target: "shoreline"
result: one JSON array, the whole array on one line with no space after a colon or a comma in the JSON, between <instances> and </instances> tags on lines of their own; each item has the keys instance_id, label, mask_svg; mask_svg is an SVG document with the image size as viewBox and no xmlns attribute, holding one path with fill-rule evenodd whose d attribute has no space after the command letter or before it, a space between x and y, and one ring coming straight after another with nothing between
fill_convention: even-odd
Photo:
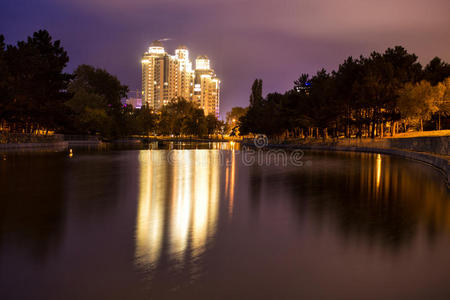
<instances>
[{"instance_id":1,"label":"shoreline","mask_svg":"<svg viewBox=\"0 0 450 300\"><path fill-rule=\"evenodd\" d=\"M415 142L415 138L403 138L402 144L397 142L393 143L386 139L378 141L368 140L363 142L359 141L345 141L334 143L298 143L276 144L268 144L266 148L294 149L320 151L339 151L352 152L375 153L398 156L403 158L415 160L429 165L435 168L445 177L447 186L450 189L450 155L447 154L450 149L448 146L448 137L436 137L441 143L441 145L435 145L431 151L421 151L424 144ZM113 144L122 145L127 144L134 145L144 143L144 140L128 139L123 139L106 143L101 141L79 140L59 141L40 143L28 143L0 144L0 152L11 152L53 151L58 152L67 151L70 147L89 146L98 146L102 144ZM180 138L172 138L164 139L150 138L147 142L192 142L196 143L221 142L230 142L230 140L222 139ZM239 143L244 146L256 147L252 142L244 140ZM445 144L445 149L441 146ZM438 147L439 151L432 151L437 149Z\"/></svg>"},{"instance_id":2,"label":"shoreline","mask_svg":"<svg viewBox=\"0 0 450 300\"><path fill-rule=\"evenodd\" d=\"M70 144L66 141L57 141L55 142L33 143L12 143L0 144L0 152L21 151L54 151L58 152L67 150Z\"/></svg>"},{"instance_id":3,"label":"shoreline","mask_svg":"<svg viewBox=\"0 0 450 300\"><path fill-rule=\"evenodd\" d=\"M374 153L397 156L407 159L418 161L426 164L438 170L444 177L448 188L450 189L450 156L438 155L426 152L420 152L396 148L382 148L370 147L348 146L330 145L284 144L269 144L265 147L271 148L294 149L318 151L336 151L351 152ZM255 147L252 143L242 143L242 145Z\"/></svg>"}]
</instances>

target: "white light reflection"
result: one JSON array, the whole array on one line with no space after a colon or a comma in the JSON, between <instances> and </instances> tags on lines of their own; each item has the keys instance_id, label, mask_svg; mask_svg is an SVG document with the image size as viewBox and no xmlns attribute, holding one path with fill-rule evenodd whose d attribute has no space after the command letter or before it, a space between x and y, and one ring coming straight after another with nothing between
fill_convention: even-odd
<instances>
[{"instance_id":1,"label":"white light reflection","mask_svg":"<svg viewBox=\"0 0 450 300\"><path fill-rule=\"evenodd\" d=\"M220 164L219 155L219 151L198 150L200 151L195 151L195 159L197 163L195 165L194 206L193 214L192 241L194 255L197 256L203 253L208 237L214 234L215 232L218 215L219 175L219 168Z\"/></svg>"},{"instance_id":2,"label":"white light reflection","mask_svg":"<svg viewBox=\"0 0 450 300\"><path fill-rule=\"evenodd\" d=\"M233 146L231 154L231 166L227 166L226 173L226 187L225 185L226 191L226 196L228 196L228 214L230 218L232 217L234 205L234 200L235 178L236 174L235 165L235 151Z\"/></svg>"},{"instance_id":3,"label":"white light reflection","mask_svg":"<svg viewBox=\"0 0 450 300\"><path fill-rule=\"evenodd\" d=\"M381 174L381 161L382 163L381 155L379 154L377 154L376 163L376 183L377 193L380 186Z\"/></svg>"},{"instance_id":4,"label":"white light reflection","mask_svg":"<svg viewBox=\"0 0 450 300\"><path fill-rule=\"evenodd\" d=\"M200 255L205 251L207 243L215 234L217 225L219 204L220 168L220 160L219 151L203 150L176 150L172 154L173 162L171 166L165 159L166 151L156 150L142 151L140 155L141 177L141 183L138 207L136 238L136 256L139 263L146 265L156 265L162 256L167 255L169 259L175 259L178 267L182 267L185 260L192 259Z\"/></svg>"},{"instance_id":5,"label":"white light reflection","mask_svg":"<svg viewBox=\"0 0 450 300\"><path fill-rule=\"evenodd\" d=\"M172 194L171 205L170 228L170 249L172 256L182 259L185 250L188 242L188 238L191 206L191 182L193 175L192 173L193 163L190 155L193 151L186 150L174 151L174 156Z\"/></svg>"},{"instance_id":6,"label":"white light reflection","mask_svg":"<svg viewBox=\"0 0 450 300\"><path fill-rule=\"evenodd\" d=\"M163 230L164 204L164 198L166 187L165 183L166 171L166 166L163 162L165 152L161 151L141 151L139 156L140 168L140 191L138 207L136 231L136 239L137 243L136 252L136 256L138 263L153 264L157 262L159 258L162 244Z\"/></svg>"}]
</instances>

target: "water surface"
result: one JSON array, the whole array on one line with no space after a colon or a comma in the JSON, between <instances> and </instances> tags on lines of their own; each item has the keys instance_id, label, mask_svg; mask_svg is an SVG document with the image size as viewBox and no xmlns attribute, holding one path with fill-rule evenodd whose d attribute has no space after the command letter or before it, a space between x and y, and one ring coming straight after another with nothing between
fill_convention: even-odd
<instances>
[{"instance_id":1,"label":"water surface","mask_svg":"<svg viewBox=\"0 0 450 300\"><path fill-rule=\"evenodd\" d=\"M9 155L0 161L0 299L332 299L450 299L450 195L440 173L427 165L395 157L374 154L327 152L306 152L304 166L246 165L242 163L242 153L225 144L208 145L180 146L177 151L168 149L77 152L71 158L65 153L54 153Z\"/></svg>"}]
</instances>

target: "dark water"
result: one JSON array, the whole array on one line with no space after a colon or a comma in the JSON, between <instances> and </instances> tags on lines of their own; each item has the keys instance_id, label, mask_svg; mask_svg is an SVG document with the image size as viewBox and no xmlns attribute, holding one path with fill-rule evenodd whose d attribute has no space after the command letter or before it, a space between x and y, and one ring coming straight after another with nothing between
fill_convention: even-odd
<instances>
[{"instance_id":1,"label":"dark water","mask_svg":"<svg viewBox=\"0 0 450 300\"><path fill-rule=\"evenodd\" d=\"M0 299L450 299L450 195L441 175L433 168L416 162L394 157L372 154L309 152L304 156L305 166L247 166L242 163L242 154L230 149L231 145L212 145L225 150L142 150L91 152L76 152L71 159L65 154L33 154L9 155L0 161Z\"/></svg>"}]
</instances>

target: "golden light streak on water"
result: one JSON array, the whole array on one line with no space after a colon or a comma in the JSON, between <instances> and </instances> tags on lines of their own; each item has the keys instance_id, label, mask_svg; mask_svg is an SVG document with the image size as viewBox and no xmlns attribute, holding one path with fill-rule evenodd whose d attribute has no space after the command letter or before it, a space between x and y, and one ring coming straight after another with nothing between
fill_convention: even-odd
<instances>
[{"instance_id":1,"label":"golden light streak on water","mask_svg":"<svg viewBox=\"0 0 450 300\"><path fill-rule=\"evenodd\" d=\"M172 255L182 262L188 241L191 205L192 185L191 181L193 176L192 172L193 164L190 154L191 151L183 150L174 152L173 178L172 191L170 224L170 241L169 248Z\"/></svg>"},{"instance_id":2,"label":"golden light streak on water","mask_svg":"<svg viewBox=\"0 0 450 300\"><path fill-rule=\"evenodd\" d=\"M140 169L140 186L136 230L136 240L137 244L136 251L136 256L139 263L150 264L156 264L159 258L161 250L163 233L164 201L164 197L166 188L165 183L165 177L166 169L165 164L157 163L163 159L163 152L159 151L141 151L139 155Z\"/></svg>"},{"instance_id":3,"label":"golden light streak on water","mask_svg":"<svg viewBox=\"0 0 450 300\"><path fill-rule=\"evenodd\" d=\"M204 245L207 237L207 231L208 209L209 199L208 190L210 186L209 183L209 171L207 167L208 163L207 164L208 153L199 149L198 151L195 151L195 176L193 189L194 197L192 232L192 241L193 249L196 255L202 252L200 248Z\"/></svg>"},{"instance_id":4,"label":"golden light streak on water","mask_svg":"<svg viewBox=\"0 0 450 300\"><path fill-rule=\"evenodd\" d=\"M376 163L376 182L377 194L380 187L381 175L381 161L382 163L381 155L379 154L377 154Z\"/></svg>"},{"instance_id":5,"label":"golden light streak on water","mask_svg":"<svg viewBox=\"0 0 450 300\"><path fill-rule=\"evenodd\" d=\"M229 217L231 218L233 213L234 203L234 199L235 179L235 152L234 147L232 151L231 166L231 170L230 174L231 180L230 178L229 193Z\"/></svg>"},{"instance_id":6,"label":"golden light streak on water","mask_svg":"<svg viewBox=\"0 0 450 300\"><path fill-rule=\"evenodd\" d=\"M156 265L162 254L162 245L166 243L169 257L177 261L177 268L183 268L185 258L189 260L189 254L193 257L201 255L204 251L209 238L215 234L218 220L220 176L220 160L219 151L201 150L174 150L172 166L164 159L168 152L167 151L143 151L140 155L140 180L141 184L139 198L136 234L136 256L138 263ZM166 203L169 205L167 214L164 208ZM167 228L167 234L163 236L163 228ZM167 172L165 168L171 168L173 172Z\"/></svg>"}]
</instances>

